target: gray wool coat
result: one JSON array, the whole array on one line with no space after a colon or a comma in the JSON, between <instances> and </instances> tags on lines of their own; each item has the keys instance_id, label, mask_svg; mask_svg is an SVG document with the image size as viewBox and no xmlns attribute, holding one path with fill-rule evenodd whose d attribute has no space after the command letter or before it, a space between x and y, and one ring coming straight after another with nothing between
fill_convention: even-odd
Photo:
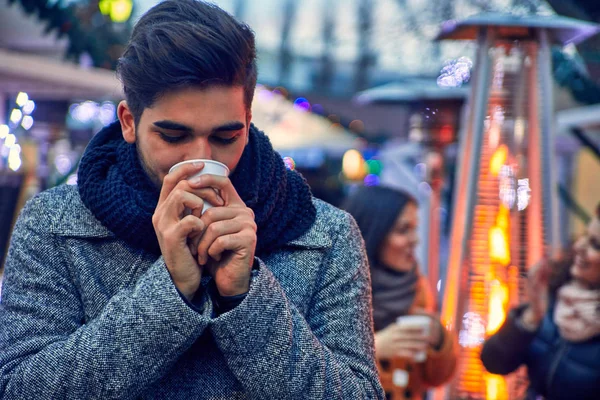
<instances>
[{"instance_id":1,"label":"gray wool coat","mask_svg":"<svg viewBox=\"0 0 600 400\"><path fill-rule=\"evenodd\" d=\"M37 399L379 399L384 397L378 378L374 358L369 275L362 239L354 221L348 214L316 199L317 220L310 230L278 251L261 260L253 274L250 291L242 303L227 313L214 318L211 298L205 290L194 308L184 301L175 288L162 259L129 247L99 223L81 201L75 186L61 186L42 193L27 203L15 226L6 265L0 308L0 399Z\"/></svg>"}]
</instances>

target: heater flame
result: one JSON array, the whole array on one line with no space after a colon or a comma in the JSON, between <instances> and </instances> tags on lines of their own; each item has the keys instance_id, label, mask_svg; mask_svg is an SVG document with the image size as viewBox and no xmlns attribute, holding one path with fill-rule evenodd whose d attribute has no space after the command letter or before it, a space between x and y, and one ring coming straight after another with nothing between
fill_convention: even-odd
<instances>
[{"instance_id":1,"label":"heater flame","mask_svg":"<svg viewBox=\"0 0 600 400\"><path fill-rule=\"evenodd\" d=\"M486 329L486 333L490 335L494 334L502 325L506 318L506 308L509 298L509 293L508 286L496 279L491 282L490 288L488 314L488 321Z\"/></svg>"}]
</instances>

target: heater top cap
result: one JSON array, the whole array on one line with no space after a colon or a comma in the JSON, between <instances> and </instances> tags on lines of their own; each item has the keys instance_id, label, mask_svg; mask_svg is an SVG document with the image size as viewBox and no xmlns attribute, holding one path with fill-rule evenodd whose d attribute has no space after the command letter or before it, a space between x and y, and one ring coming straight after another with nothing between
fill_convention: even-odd
<instances>
[{"instance_id":1,"label":"heater top cap","mask_svg":"<svg viewBox=\"0 0 600 400\"><path fill-rule=\"evenodd\" d=\"M474 15L463 20L449 20L442 23L441 32L437 35L436 40L472 40L477 39L478 32L486 26L494 32L494 38L508 40L537 40L537 30L544 29L548 31L551 42L564 45L572 43L577 44L596 34L600 31L600 25L585 21L560 16L522 15L499 13L483 13Z\"/></svg>"}]
</instances>

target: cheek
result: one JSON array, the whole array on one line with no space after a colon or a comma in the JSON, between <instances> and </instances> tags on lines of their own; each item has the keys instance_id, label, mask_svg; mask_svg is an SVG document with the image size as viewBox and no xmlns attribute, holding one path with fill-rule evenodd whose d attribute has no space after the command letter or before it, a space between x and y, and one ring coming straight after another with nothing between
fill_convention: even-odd
<instances>
[{"instance_id":1,"label":"cheek","mask_svg":"<svg viewBox=\"0 0 600 400\"><path fill-rule=\"evenodd\" d=\"M246 140L241 138L237 141L235 146L225 147L221 147L217 146L213 147L212 153L215 160L227 165L230 171L234 171L237 166L245 148Z\"/></svg>"},{"instance_id":2,"label":"cheek","mask_svg":"<svg viewBox=\"0 0 600 400\"><path fill-rule=\"evenodd\" d=\"M172 166L179 162L184 160L184 155L180 154L180 152L173 148L168 148L164 145L158 145L155 143L147 142L141 144L140 150L142 151L146 166L150 168L154 174L155 174L162 180Z\"/></svg>"},{"instance_id":3,"label":"cheek","mask_svg":"<svg viewBox=\"0 0 600 400\"><path fill-rule=\"evenodd\" d=\"M597 266L600 266L600 251L595 250L589 246L587 252L586 257L589 264Z\"/></svg>"},{"instance_id":4,"label":"cheek","mask_svg":"<svg viewBox=\"0 0 600 400\"><path fill-rule=\"evenodd\" d=\"M388 241L388 247L391 251L396 252L403 252L408 246L408 242L404 236L397 236Z\"/></svg>"}]
</instances>

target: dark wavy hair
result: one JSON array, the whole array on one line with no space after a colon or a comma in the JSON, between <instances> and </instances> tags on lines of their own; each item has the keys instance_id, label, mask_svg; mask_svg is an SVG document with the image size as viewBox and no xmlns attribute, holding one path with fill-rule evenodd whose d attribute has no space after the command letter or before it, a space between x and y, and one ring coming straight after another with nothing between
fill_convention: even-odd
<instances>
[{"instance_id":1,"label":"dark wavy hair","mask_svg":"<svg viewBox=\"0 0 600 400\"><path fill-rule=\"evenodd\" d=\"M117 73L123 85L127 102L137 124L145 108L149 108L163 95L169 92L190 87L206 88L213 86L244 86L244 102L250 110L257 79L255 39L253 31L246 25L215 5L195 0L166 0L153 7L141 17L134 27L129 43L122 57L118 60Z\"/></svg>"},{"instance_id":2,"label":"dark wavy hair","mask_svg":"<svg viewBox=\"0 0 600 400\"><path fill-rule=\"evenodd\" d=\"M398 217L408 204L413 204L418 205L417 200L406 192L383 186L362 186L358 188L347 197L342 208L350 213L356 221L364 238L367 255L371 267L379 264L379 251L384 240L393 227Z\"/></svg>"}]
</instances>

